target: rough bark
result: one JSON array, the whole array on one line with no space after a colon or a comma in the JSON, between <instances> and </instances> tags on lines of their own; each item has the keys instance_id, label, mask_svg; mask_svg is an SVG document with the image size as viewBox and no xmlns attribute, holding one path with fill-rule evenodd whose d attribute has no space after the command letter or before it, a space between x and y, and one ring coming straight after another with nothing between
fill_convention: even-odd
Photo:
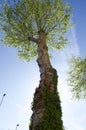
<instances>
[{"instance_id":1,"label":"rough bark","mask_svg":"<svg viewBox=\"0 0 86 130\"><path fill-rule=\"evenodd\" d=\"M31 118L31 123L29 129L30 130L59 130L63 130L62 116L61 109L60 101L59 96L57 92L57 74L55 69L51 67L53 66L51 65L48 53L48 48L46 44L46 33L42 31L39 34L39 39L37 44L38 46L38 57L37 61L40 71L40 81L39 86L40 87L36 88L33 101L32 110L33 112ZM52 114L54 110L55 112L56 113ZM57 121L57 117L59 115L58 119ZM53 123L52 120L55 120ZM51 108L48 107L51 106ZM54 122L54 126L53 124Z\"/></svg>"}]
</instances>

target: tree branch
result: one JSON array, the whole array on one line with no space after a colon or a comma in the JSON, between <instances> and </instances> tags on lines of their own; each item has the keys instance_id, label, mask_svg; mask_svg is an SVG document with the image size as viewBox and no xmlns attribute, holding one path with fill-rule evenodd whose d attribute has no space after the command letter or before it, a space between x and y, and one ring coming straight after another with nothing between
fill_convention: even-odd
<instances>
[{"instance_id":1,"label":"tree branch","mask_svg":"<svg viewBox=\"0 0 86 130\"><path fill-rule=\"evenodd\" d=\"M39 40L33 37L28 37L28 40L33 42L38 43Z\"/></svg>"}]
</instances>

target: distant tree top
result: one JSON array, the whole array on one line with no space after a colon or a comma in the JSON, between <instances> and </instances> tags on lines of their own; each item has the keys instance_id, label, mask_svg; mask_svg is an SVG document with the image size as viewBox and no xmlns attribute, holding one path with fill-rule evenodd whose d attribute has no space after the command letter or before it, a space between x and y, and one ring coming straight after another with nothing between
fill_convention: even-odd
<instances>
[{"instance_id":1,"label":"distant tree top","mask_svg":"<svg viewBox=\"0 0 86 130\"><path fill-rule=\"evenodd\" d=\"M84 59L79 58L81 57L76 58L78 57L73 57L71 61L70 62L70 66L69 73L68 71L69 77L68 82L71 87L71 90L73 94L73 97L77 99L86 99L86 58Z\"/></svg>"},{"instance_id":2,"label":"distant tree top","mask_svg":"<svg viewBox=\"0 0 86 130\"><path fill-rule=\"evenodd\" d=\"M72 10L70 6L63 1L65 0L12 0L8 0L1 5L2 9L0 14L0 18L1 30L4 31L4 38L3 42L8 46L12 46L13 47L18 48L19 55L23 57L25 59L29 61L37 55L37 48L36 46L31 39L28 39L28 37L38 39L40 31L44 31L46 33L47 39L47 44L50 49L52 48L59 49L64 48L67 43L68 43L66 38L65 37L65 33L67 32L71 25L70 22L71 14L71 10Z\"/></svg>"}]
</instances>

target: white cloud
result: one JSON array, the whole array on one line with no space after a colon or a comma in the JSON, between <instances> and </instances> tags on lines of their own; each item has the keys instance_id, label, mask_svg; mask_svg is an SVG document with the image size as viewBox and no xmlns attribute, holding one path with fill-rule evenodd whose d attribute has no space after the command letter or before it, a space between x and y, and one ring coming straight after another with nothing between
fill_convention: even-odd
<instances>
[{"instance_id":1,"label":"white cloud","mask_svg":"<svg viewBox=\"0 0 86 130\"><path fill-rule=\"evenodd\" d=\"M79 45L78 44L78 40L76 35L76 31L75 28L72 28L71 31L70 36L71 34L71 40L70 38L71 42L70 40L71 44L71 48L73 49L71 49L75 55L79 56L80 54Z\"/></svg>"},{"instance_id":2,"label":"white cloud","mask_svg":"<svg viewBox=\"0 0 86 130\"><path fill-rule=\"evenodd\" d=\"M77 124L77 122L73 122L75 121L71 122L70 124L72 128L72 129L69 130L84 130L86 129L82 128L83 127L79 125L81 124Z\"/></svg>"},{"instance_id":3,"label":"white cloud","mask_svg":"<svg viewBox=\"0 0 86 130\"><path fill-rule=\"evenodd\" d=\"M80 56L80 49L78 44L78 40L76 35L76 31L75 28L71 28L70 31L70 33L68 35L69 43L68 47L65 48L64 51L65 54L64 55L67 59L71 57L72 56Z\"/></svg>"}]
</instances>

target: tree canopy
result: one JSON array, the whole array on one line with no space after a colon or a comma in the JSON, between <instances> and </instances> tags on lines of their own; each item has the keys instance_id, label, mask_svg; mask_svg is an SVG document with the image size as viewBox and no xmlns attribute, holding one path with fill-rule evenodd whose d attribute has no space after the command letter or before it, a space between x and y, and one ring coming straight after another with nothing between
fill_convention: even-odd
<instances>
[{"instance_id":1,"label":"tree canopy","mask_svg":"<svg viewBox=\"0 0 86 130\"><path fill-rule=\"evenodd\" d=\"M9 0L5 2L1 6L2 9L0 15L0 20L1 30L4 31L4 38L3 42L8 46L11 46L17 48L19 56L28 61L29 61L36 56L37 56L37 47L35 43L28 38L32 38L36 39L39 38L39 33L40 31L44 31L46 33L47 37L47 44L49 48L61 49L62 48L68 43L66 37L65 39L65 34L68 30L70 26L71 9L69 5L65 4L64 0L15 0L11 1Z\"/></svg>"},{"instance_id":2,"label":"tree canopy","mask_svg":"<svg viewBox=\"0 0 86 130\"><path fill-rule=\"evenodd\" d=\"M74 97L77 99L86 99L86 58L84 59L79 58L81 57L76 58L78 57L73 57L71 61L70 62L69 77L68 82L71 87L71 90L73 94L73 98Z\"/></svg>"}]
</instances>

